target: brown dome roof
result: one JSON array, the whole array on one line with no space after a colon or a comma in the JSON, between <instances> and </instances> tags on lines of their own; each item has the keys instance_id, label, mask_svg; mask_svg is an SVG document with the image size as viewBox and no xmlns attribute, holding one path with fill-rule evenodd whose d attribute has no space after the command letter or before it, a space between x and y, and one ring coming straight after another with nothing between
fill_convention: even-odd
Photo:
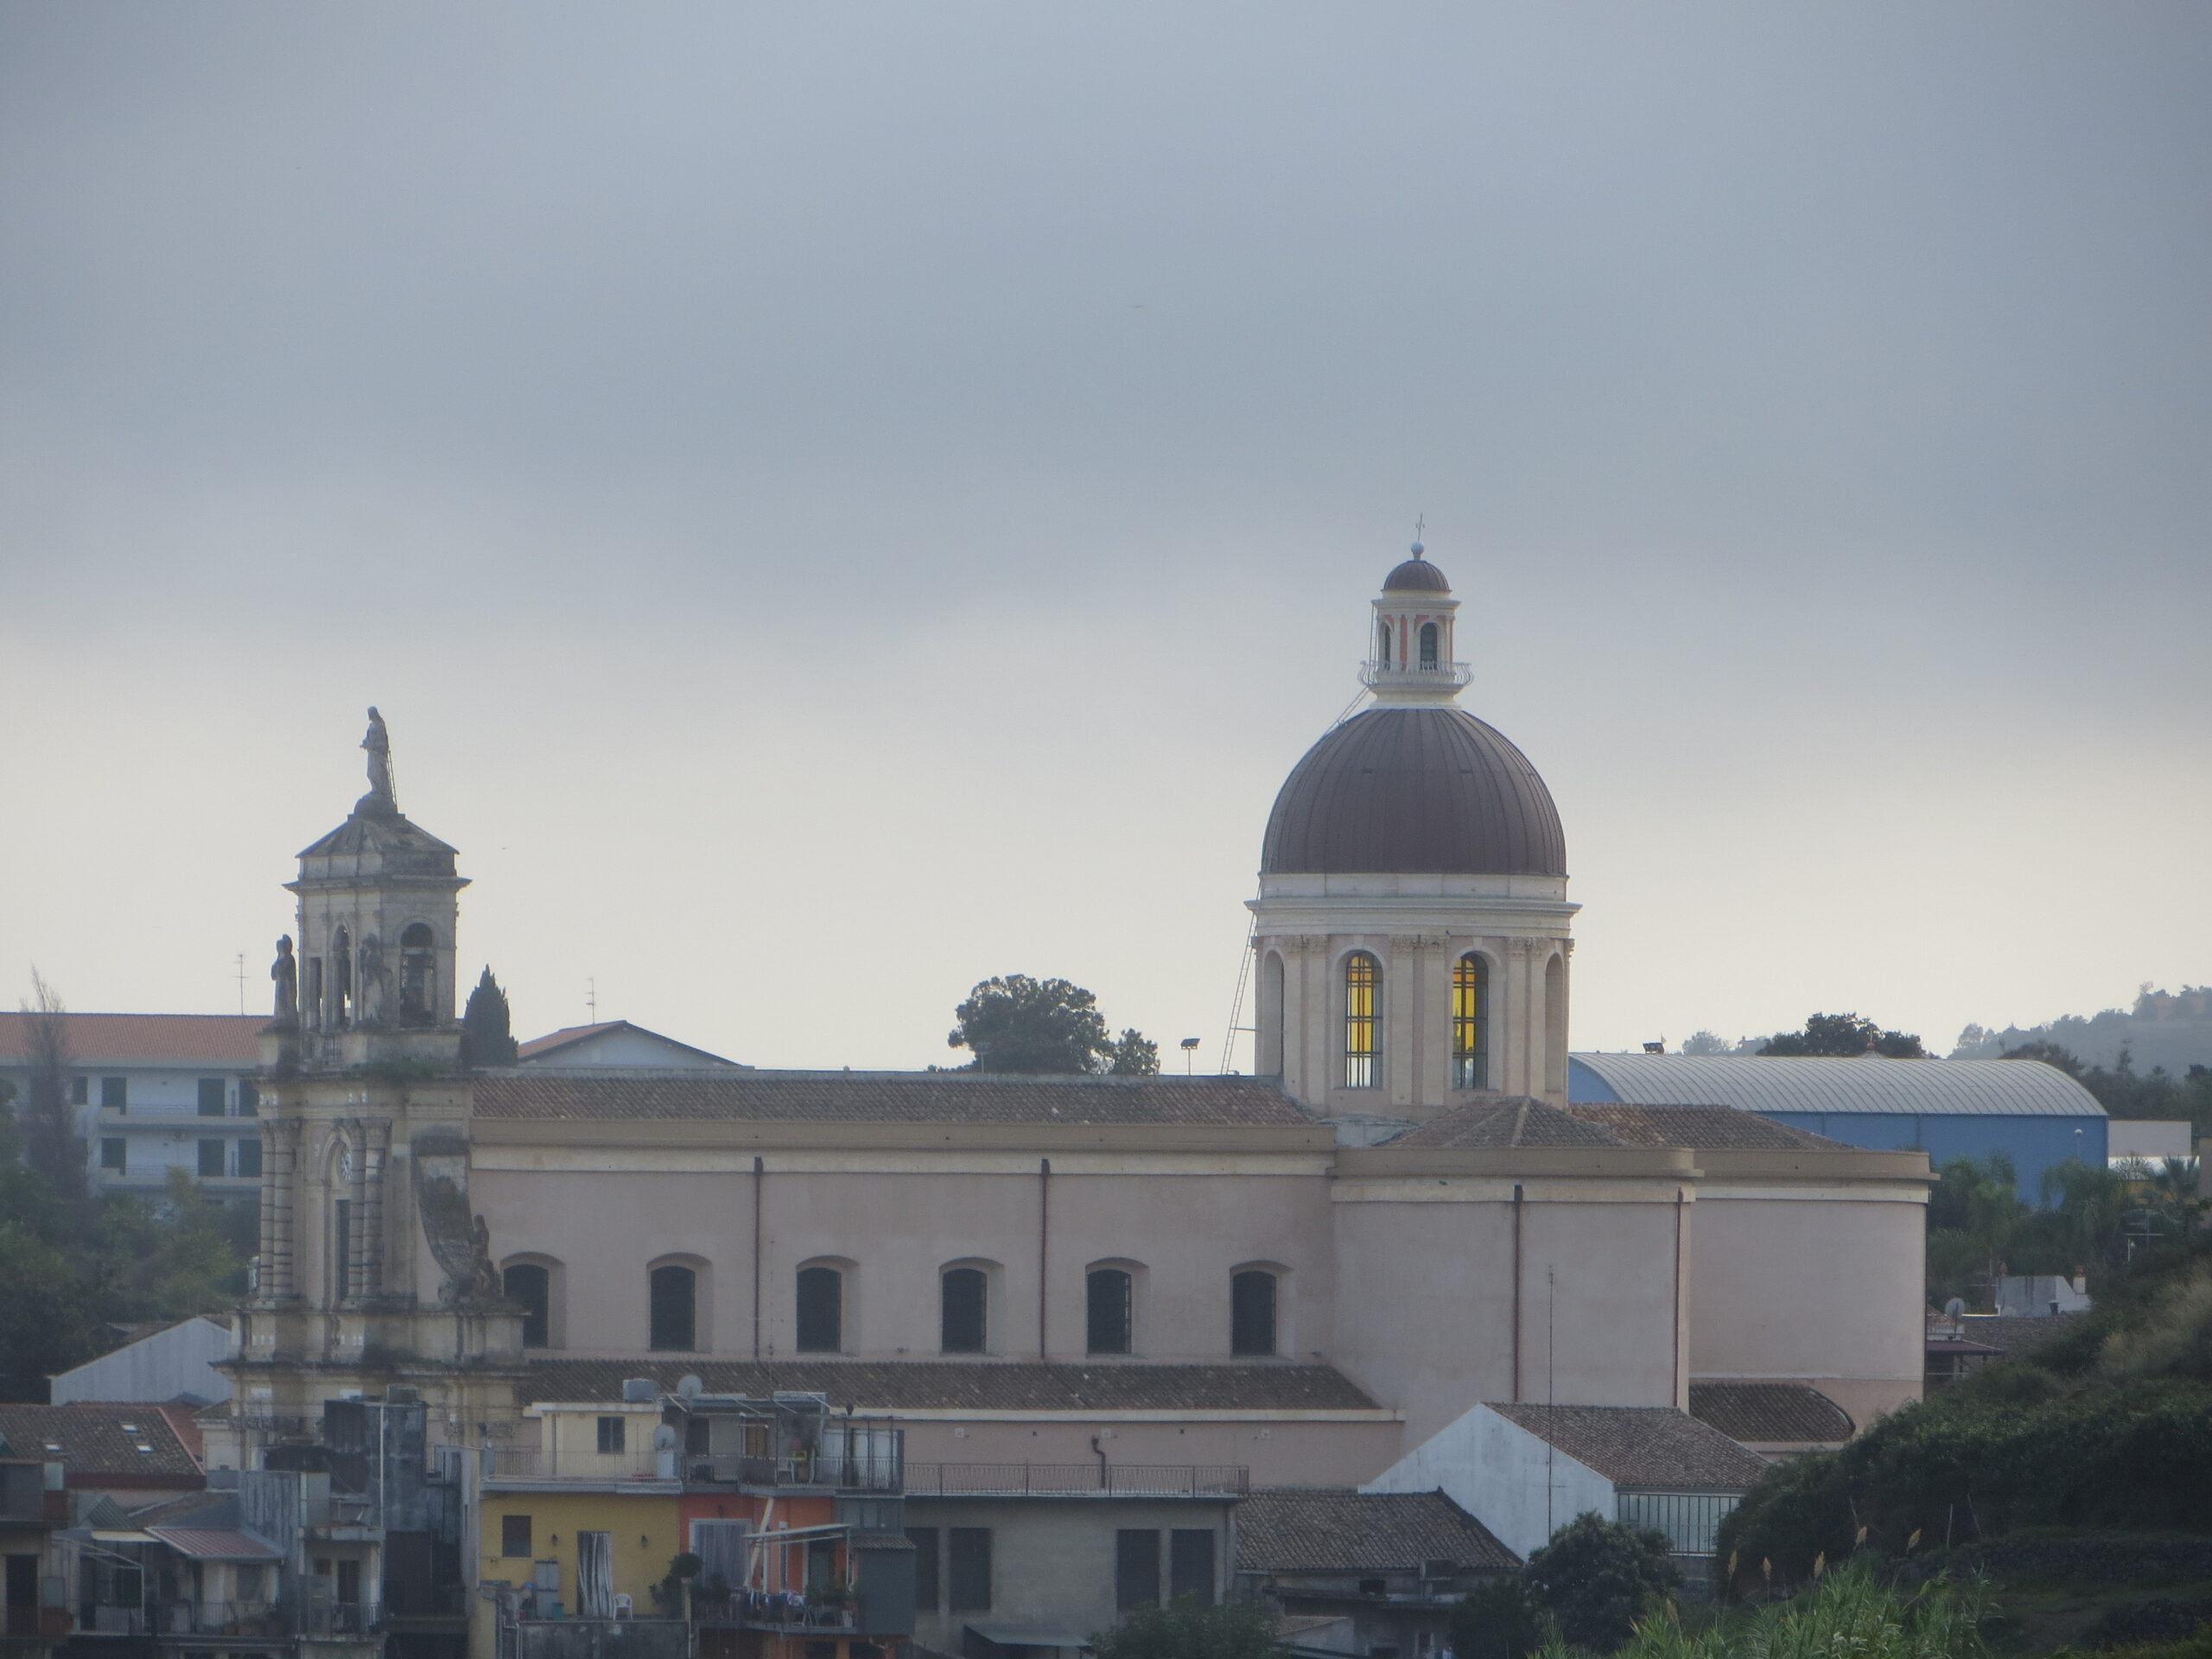
<instances>
[{"instance_id":1,"label":"brown dome roof","mask_svg":"<svg viewBox=\"0 0 2212 1659\"><path fill-rule=\"evenodd\" d=\"M1564 837L1556 808L1541 777L1517 748L1497 730L1457 709L1382 708L1366 710L1324 735L1294 768L1273 805L1263 844L1262 873L1372 873L1566 875Z\"/></svg>"},{"instance_id":2,"label":"brown dome roof","mask_svg":"<svg viewBox=\"0 0 2212 1659\"><path fill-rule=\"evenodd\" d=\"M1385 578L1383 592L1429 592L1449 593L1449 582L1436 565L1417 556L1401 563Z\"/></svg>"}]
</instances>

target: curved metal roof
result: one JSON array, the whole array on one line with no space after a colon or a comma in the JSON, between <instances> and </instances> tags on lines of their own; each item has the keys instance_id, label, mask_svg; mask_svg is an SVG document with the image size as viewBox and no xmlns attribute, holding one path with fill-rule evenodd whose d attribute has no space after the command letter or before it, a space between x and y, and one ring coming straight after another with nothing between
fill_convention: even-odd
<instances>
[{"instance_id":1,"label":"curved metal roof","mask_svg":"<svg viewBox=\"0 0 2212 1659\"><path fill-rule=\"evenodd\" d=\"M1911 1060L1874 1058L1802 1058L1576 1053L1571 1061L1621 1103L1651 1105L1721 1105L1758 1113L1893 1114L2102 1117L2105 1110L2085 1088L2062 1071L2044 1063L2021 1060ZM1606 1098L1577 1077L1570 1079L1573 1099Z\"/></svg>"},{"instance_id":2,"label":"curved metal roof","mask_svg":"<svg viewBox=\"0 0 2212 1659\"><path fill-rule=\"evenodd\" d=\"M1261 867L1264 873L1567 874L1563 833L1554 800L1533 766L1503 734L1457 709L1376 708L1357 715L1325 734L1296 765L1278 794L1267 824Z\"/></svg>"},{"instance_id":3,"label":"curved metal roof","mask_svg":"<svg viewBox=\"0 0 2212 1659\"><path fill-rule=\"evenodd\" d=\"M1404 592L1429 592L1449 593L1449 582L1436 566L1417 555L1396 566L1385 578L1383 588L1384 593Z\"/></svg>"}]
</instances>

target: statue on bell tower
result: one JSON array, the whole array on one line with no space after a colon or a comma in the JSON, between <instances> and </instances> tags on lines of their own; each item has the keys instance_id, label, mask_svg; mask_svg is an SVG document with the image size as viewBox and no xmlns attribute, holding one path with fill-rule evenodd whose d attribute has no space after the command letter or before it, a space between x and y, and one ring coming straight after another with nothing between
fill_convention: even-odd
<instances>
[{"instance_id":1,"label":"statue on bell tower","mask_svg":"<svg viewBox=\"0 0 2212 1659\"><path fill-rule=\"evenodd\" d=\"M367 753L367 776L371 789L356 804L355 812L370 811L395 816L398 813L390 760L390 741L387 726L375 705L367 709L369 726L360 746Z\"/></svg>"}]
</instances>

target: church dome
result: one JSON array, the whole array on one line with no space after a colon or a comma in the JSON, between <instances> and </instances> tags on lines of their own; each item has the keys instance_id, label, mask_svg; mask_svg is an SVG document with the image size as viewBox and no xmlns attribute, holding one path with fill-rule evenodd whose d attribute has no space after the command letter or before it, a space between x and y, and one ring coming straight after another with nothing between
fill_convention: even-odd
<instances>
[{"instance_id":1,"label":"church dome","mask_svg":"<svg viewBox=\"0 0 2212 1659\"><path fill-rule=\"evenodd\" d=\"M1526 757L1497 730L1458 709L1384 707L1369 709L1331 730L1309 750L1285 781L1271 811L1263 843L1262 873L1499 874L1566 875L1563 830L1549 791ZM1434 568L1410 561L1399 569Z\"/></svg>"},{"instance_id":2,"label":"church dome","mask_svg":"<svg viewBox=\"0 0 2212 1659\"><path fill-rule=\"evenodd\" d=\"M1449 583L1438 567L1418 556L1401 563L1390 571L1382 586L1385 593L1412 592L1449 593Z\"/></svg>"}]
</instances>

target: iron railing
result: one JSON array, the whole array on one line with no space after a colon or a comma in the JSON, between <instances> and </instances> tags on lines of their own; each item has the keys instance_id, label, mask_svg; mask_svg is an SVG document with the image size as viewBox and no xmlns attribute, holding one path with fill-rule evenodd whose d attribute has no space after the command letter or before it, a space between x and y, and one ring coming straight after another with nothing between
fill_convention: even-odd
<instances>
[{"instance_id":1,"label":"iron railing","mask_svg":"<svg viewBox=\"0 0 2212 1659\"><path fill-rule=\"evenodd\" d=\"M907 1465L906 1491L907 1497L1011 1496L1242 1497L1249 1491L1249 1468L1240 1465L990 1463L915 1463Z\"/></svg>"}]
</instances>

